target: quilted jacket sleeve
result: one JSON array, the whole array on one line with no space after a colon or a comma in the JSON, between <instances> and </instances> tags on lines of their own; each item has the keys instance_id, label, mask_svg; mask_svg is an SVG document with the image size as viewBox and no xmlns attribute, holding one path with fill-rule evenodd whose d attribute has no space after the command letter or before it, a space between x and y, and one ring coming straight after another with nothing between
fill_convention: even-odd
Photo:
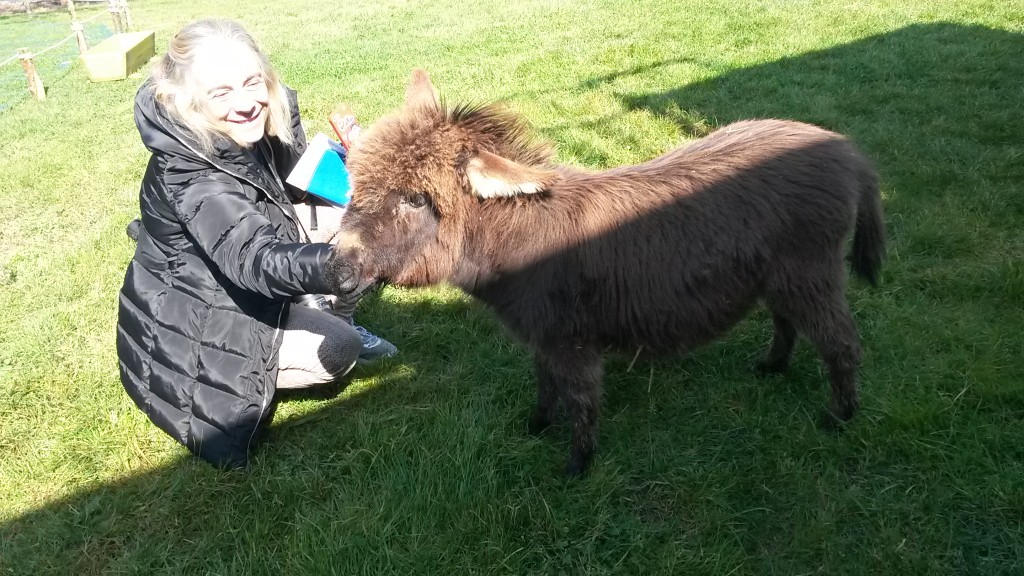
<instances>
[{"instance_id":1,"label":"quilted jacket sleeve","mask_svg":"<svg viewBox=\"0 0 1024 576\"><path fill-rule=\"evenodd\" d=\"M181 181L176 181L173 174L166 174L168 202L194 241L198 250L210 258L230 281L243 288L270 298L286 298L305 293L326 293L329 288L324 280L324 266L331 253L331 244L282 243L270 221L246 194L241 184L228 175L213 171L188 171L181 174Z\"/></svg>"}]
</instances>

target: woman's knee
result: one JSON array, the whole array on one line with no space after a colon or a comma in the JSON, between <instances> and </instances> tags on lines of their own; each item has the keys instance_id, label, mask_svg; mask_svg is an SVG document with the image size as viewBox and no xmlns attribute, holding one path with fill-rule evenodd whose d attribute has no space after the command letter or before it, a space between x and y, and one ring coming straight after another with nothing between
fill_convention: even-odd
<instances>
[{"instance_id":1,"label":"woman's knee","mask_svg":"<svg viewBox=\"0 0 1024 576\"><path fill-rule=\"evenodd\" d=\"M320 364L324 367L325 371L335 377L340 377L348 373L356 363L362 347L362 342L359 333L350 325L340 321L337 326L324 335L324 340L316 351Z\"/></svg>"},{"instance_id":2,"label":"woman's knee","mask_svg":"<svg viewBox=\"0 0 1024 576\"><path fill-rule=\"evenodd\" d=\"M286 323L279 355L279 387L301 388L327 383L347 374L354 365L361 351L362 343L358 332L349 324L336 316L320 310L293 305Z\"/></svg>"}]
</instances>

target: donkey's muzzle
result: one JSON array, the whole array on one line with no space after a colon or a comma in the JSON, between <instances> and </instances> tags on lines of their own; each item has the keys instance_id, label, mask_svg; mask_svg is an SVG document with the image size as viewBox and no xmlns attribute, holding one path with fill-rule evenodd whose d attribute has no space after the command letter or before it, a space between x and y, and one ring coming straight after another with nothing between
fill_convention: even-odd
<instances>
[{"instance_id":1,"label":"donkey's muzzle","mask_svg":"<svg viewBox=\"0 0 1024 576\"><path fill-rule=\"evenodd\" d=\"M349 255L346 250L336 247L327 262L325 271L327 283L331 288L332 293L339 296L346 296L354 294L360 290L360 267L357 259Z\"/></svg>"}]
</instances>

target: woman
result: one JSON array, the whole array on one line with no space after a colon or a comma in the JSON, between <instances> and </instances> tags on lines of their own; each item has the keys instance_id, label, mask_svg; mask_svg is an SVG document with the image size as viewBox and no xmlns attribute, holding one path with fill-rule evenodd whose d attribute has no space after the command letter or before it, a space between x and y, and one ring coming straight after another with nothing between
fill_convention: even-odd
<instances>
[{"instance_id":1,"label":"woman","mask_svg":"<svg viewBox=\"0 0 1024 576\"><path fill-rule=\"evenodd\" d=\"M369 348L364 350L361 332L340 317L355 307L351 302L338 315L313 307L289 305L293 299L330 292L324 270L333 251L329 243L309 243L292 203L304 200L304 193L282 183L306 146L294 92L284 86L250 35L239 24L226 20L203 20L188 25L171 39L168 49L136 96L135 119L143 142L152 153L140 190L141 222L136 250L120 293L117 344L122 383L133 400L154 423L204 460L228 468L244 466L259 429L269 421L276 389L306 387L329 382L347 373L358 360L393 355L396 348L364 331Z\"/></svg>"}]
</instances>

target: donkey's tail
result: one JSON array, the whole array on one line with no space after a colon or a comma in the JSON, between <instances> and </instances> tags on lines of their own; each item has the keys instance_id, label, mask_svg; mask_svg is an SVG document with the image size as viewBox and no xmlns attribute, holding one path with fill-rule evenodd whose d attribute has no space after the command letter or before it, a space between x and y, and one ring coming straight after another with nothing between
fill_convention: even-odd
<instances>
[{"instance_id":1,"label":"donkey's tail","mask_svg":"<svg viewBox=\"0 0 1024 576\"><path fill-rule=\"evenodd\" d=\"M877 285L879 272L886 255L886 233L877 174L871 169L867 169L861 184L861 195L858 202L856 222L850 257L853 270L873 285Z\"/></svg>"}]
</instances>

